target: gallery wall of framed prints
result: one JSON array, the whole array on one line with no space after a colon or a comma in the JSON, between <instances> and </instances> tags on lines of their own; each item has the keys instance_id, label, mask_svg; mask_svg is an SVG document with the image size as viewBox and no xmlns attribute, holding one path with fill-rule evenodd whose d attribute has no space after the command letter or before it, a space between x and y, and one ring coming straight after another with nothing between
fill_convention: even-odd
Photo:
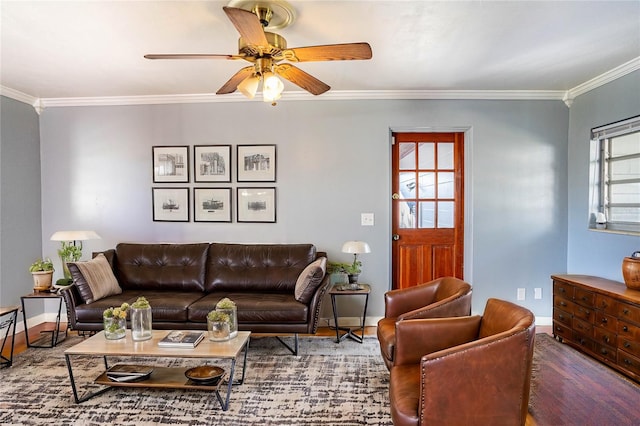
<instances>
[{"instance_id":1,"label":"gallery wall of framed prints","mask_svg":"<svg viewBox=\"0 0 640 426\"><path fill-rule=\"evenodd\" d=\"M192 217L194 222L215 222L230 223L234 221L245 223L276 223L277 192L274 186L262 187L263 183L276 183L276 145L237 145L234 153L233 146L226 144L211 144L213 145L175 146L152 146L152 159L153 183L161 183L163 186L152 187L152 213L153 221L162 222L189 222ZM190 183L191 170L193 174L193 186L185 188L184 183ZM240 186L234 188L228 185L233 183L233 175Z\"/></svg>"}]
</instances>

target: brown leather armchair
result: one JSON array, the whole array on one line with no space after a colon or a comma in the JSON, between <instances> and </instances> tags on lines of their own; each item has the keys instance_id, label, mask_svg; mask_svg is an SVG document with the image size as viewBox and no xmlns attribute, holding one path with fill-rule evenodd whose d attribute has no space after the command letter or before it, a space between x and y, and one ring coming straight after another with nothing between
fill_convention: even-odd
<instances>
[{"instance_id":1,"label":"brown leather armchair","mask_svg":"<svg viewBox=\"0 0 640 426\"><path fill-rule=\"evenodd\" d=\"M377 334L383 359L388 369L393 365L396 340L395 335L396 322L411 319L447 317L468 316L471 311L471 300L472 286L466 282L453 277L443 277L420 285L408 288L388 291L385 295L385 317L378 322Z\"/></svg>"},{"instance_id":2,"label":"brown leather armchair","mask_svg":"<svg viewBox=\"0 0 640 426\"><path fill-rule=\"evenodd\" d=\"M488 299L483 316L478 316L401 321L397 326L396 356L390 375L390 402L392 419L395 426L420 425L524 425L527 415L535 332L535 317L529 310L509 302L496 299Z\"/></svg>"}]
</instances>

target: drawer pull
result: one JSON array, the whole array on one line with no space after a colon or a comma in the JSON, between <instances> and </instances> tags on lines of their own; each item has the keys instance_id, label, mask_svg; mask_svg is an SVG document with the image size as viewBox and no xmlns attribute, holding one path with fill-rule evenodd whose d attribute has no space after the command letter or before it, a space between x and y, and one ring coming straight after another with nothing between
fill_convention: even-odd
<instances>
[{"instance_id":1,"label":"drawer pull","mask_svg":"<svg viewBox=\"0 0 640 426\"><path fill-rule=\"evenodd\" d=\"M606 324L608 321L608 319L606 318L602 318L601 322L604 324Z\"/></svg>"},{"instance_id":2,"label":"drawer pull","mask_svg":"<svg viewBox=\"0 0 640 426\"><path fill-rule=\"evenodd\" d=\"M564 307L568 305L566 303L561 301L559 304L561 304L559 305Z\"/></svg>"},{"instance_id":3,"label":"drawer pull","mask_svg":"<svg viewBox=\"0 0 640 426\"><path fill-rule=\"evenodd\" d=\"M630 366L634 364L633 363L631 360L625 358L623 361L625 364Z\"/></svg>"},{"instance_id":4,"label":"drawer pull","mask_svg":"<svg viewBox=\"0 0 640 426\"><path fill-rule=\"evenodd\" d=\"M624 332L628 332L628 328L625 324L625 326L622 327L624 328L622 328Z\"/></svg>"},{"instance_id":5,"label":"drawer pull","mask_svg":"<svg viewBox=\"0 0 640 426\"><path fill-rule=\"evenodd\" d=\"M605 343L609 343L610 342L610 338L607 336L603 336L603 340Z\"/></svg>"},{"instance_id":6,"label":"drawer pull","mask_svg":"<svg viewBox=\"0 0 640 426\"><path fill-rule=\"evenodd\" d=\"M631 346L631 344L629 342L625 341L623 345L626 348L630 348Z\"/></svg>"},{"instance_id":7,"label":"drawer pull","mask_svg":"<svg viewBox=\"0 0 640 426\"><path fill-rule=\"evenodd\" d=\"M624 310L623 308L623 313L624 315L628 315L629 314L629 310L625 308Z\"/></svg>"},{"instance_id":8,"label":"drawer pull","mask_svg":"<svg viewBox=\"0 0 640 426\"><path fill-rule=\"evenodd\" d=\"M608 353L608 351L606 349L602 348L601 350L601 354L603 355L607 355Z\"/></svg>"},{"instance_id":9,"label":"drawer pull","mask_svg":"<svg viewBox=\"0 0 640 426\"><path fill-rule=\"evenodd\" d=\"M564 320L565 318L565 316L561 314L559 314L559 319Z\"/></svg>"},{"instance_id":10,"label":"drawer pull","mask_svg":"<svg viewBox=\"0 0 640 426\"><path fill-rule=\"evenodd\" d=\"M560 293L564 293L566 292L565 288L561 287L558 288L558 289Z\"/></svg>"}]
</instances>

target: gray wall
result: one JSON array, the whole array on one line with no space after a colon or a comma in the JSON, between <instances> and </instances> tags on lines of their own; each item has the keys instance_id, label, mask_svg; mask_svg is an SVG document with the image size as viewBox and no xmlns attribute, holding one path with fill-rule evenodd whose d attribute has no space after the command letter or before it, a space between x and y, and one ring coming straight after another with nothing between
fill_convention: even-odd
<instances>
[{"instance_id":1,"label":"gray wall","mask_svg":"<svg viewBox=\"0 0 640 426\"><path fill-rule=\"evenodd\" d=\"M30 293L33 288L33 282L28 270L30 264L42 255L41 207L40 150L39 121L35 110L29 105L4 97L0 97L0 268L0 306L16 305L20 303L20 296ZM30 305L29 314L37 315L43 313L43 303Z\"/></svg>"},{"instance_id":2,"label":"gray wall","mask_svg":"<svg viewBox=\"0 0 640 426\"><path fill-rule=\"evenodd\" d=\"M609 83L578 97L571 108L569 132L569 149L568 180L569 186L568 247L567 270L572 273L595 275L623 282L621 268L622 259L640 248L640 235L624 235L603 231L588 230L589 212L589 177L590 129L613 122L640 115L640 70Z\"/></svg>"},{"instance_id":3,"label":"gray wall","mask_svg":"<svg viewBox=\"0 0 640 426\"><path fill-rule=\"evenodd\" d=\"M567 135L569 111L561 101L450 101L446 100L376 101L283 101L274 107L258 102L106 107L50 108L40 116L42 153L43 197L42 245L45 254L54 257L57 244L48 240L56 230L93 229L104 239L85 243L85 258L91 250L107 249L122 241L146 241L311 242L329 253L331 260L350 260L339 251L344 240L359 239L369 242L373 252L360 257L365 266L360 281L373 284L369 317L383 316L383 293L390 288L390 129L468 128L467 151L467 253L467 278L474 286L474 312L481 312L488 296L515 300L517 286L527 288L527 300L522 302L540 316L551 316L550 274L566 271L567 231ZM182 186L152 184L151 149L153 145L196 145L202 144L277 144L277 224L167 223L151 221L151 186ZM375 227L360 227L361 212L375 213ZM533 287L543 287L543 300L533 300ZM357 309L345 309L345 315L357 316ZM189 187L208 185L189 183Z\"/></svg>"}]
</instances>

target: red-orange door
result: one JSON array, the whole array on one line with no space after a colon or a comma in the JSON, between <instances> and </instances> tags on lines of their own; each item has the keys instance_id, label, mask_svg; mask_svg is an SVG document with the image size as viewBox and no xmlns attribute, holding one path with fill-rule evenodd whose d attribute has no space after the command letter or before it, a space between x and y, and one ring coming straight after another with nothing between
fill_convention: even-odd
<instances>
[{"instance_id":1,"label":"red-orange door","mask_svg":"<svg viewBox=\"0 0 640 426\"><path fill-rule=\"evenodd\" d=\"M393 288L406 288L444 276L463 278L464 226L464 133L394 133L392 155L392 204L393 208L392 217L392 256Z\"/></svg>"}]
</instances>

